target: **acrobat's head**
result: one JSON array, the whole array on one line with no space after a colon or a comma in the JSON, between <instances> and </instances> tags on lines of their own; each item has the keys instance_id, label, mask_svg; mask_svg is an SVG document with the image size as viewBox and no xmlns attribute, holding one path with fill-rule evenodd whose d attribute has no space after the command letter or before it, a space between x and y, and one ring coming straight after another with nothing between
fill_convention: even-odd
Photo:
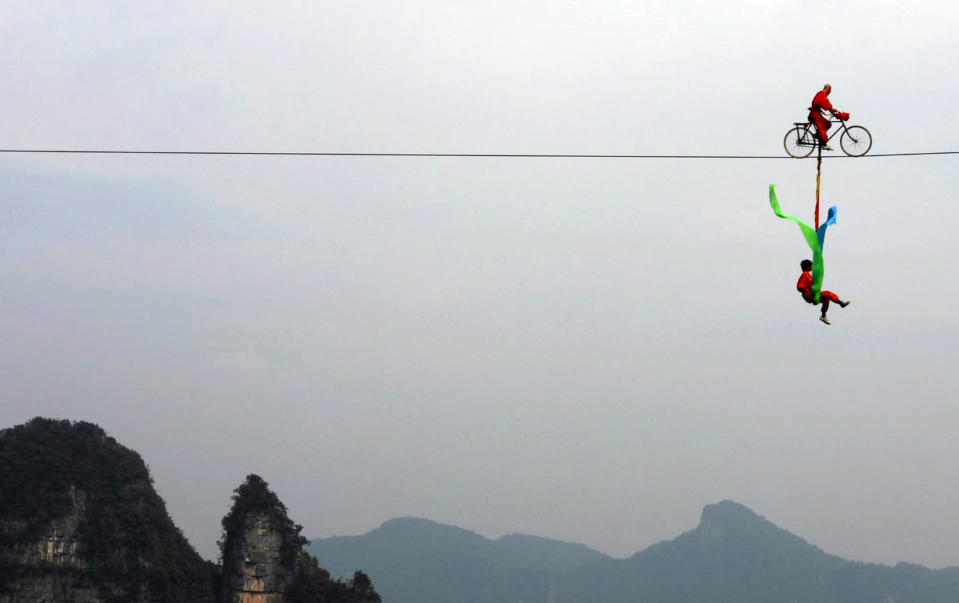
<instances>
[{"instance_id":1,"label":"acrobat's head","mask_svg":"<svg viewBox=\"0 0 959 603\"><path fill-rule=\"evenodd\" d=\"M806 259L801 261L801 268L804 272L809 271L812 269L813 264L810 260Z\"/></svg>"}]
</instances>

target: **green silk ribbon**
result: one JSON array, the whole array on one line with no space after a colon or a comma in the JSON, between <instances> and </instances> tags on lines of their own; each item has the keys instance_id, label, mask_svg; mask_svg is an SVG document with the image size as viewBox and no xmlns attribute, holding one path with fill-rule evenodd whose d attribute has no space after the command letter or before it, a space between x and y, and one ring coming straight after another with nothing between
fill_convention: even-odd
<instances>
[{"instance_id":1,"label":"green silk ribbon","mask_svg":"<svg viewBox=\"0 0 959 603\"><path fill-rule=\"evenodd\" d=\"M822 250L822 245L815 229L794 216L783 213L780 206L774 190L775 184L769 184L769 201L772 208L778 217L790 220L798 225L805 239L813 254L813 267L812 272L813 280L812 287L813 303L818 304L820 301L820 294L822 287L824 272L824 266Z\"/></svg>"}]
</instances>

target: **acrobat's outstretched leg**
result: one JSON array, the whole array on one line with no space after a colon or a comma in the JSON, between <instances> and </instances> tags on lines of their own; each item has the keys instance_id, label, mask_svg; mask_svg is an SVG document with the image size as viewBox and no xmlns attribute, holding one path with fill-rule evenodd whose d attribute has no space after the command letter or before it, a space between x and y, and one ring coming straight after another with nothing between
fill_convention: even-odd
<instances>
[{"instance_id":1,"label":"acrobat's outstretched leg","mask_svg":"<svg viewBox=\"0 0 959 603\"><path fill-rule=\"evenodd\" d=\"M840 307L844 308L850 304L850 300L842 301L835 293L825 290L820 292L821 304L821 316L820 320L826 324L831 324L827 317L827 313L831 302L834 302L840 305Z\"/></svg>"}]
</instances>

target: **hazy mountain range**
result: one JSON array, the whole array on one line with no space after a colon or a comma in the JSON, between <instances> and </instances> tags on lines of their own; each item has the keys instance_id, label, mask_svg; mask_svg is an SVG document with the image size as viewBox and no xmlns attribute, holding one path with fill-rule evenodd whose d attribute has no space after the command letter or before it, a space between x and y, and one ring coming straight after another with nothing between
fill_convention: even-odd
<instances>
[{"instance_id":1,"label":"hazy mountain range","mask_svg":"<svg viewBox=\"0 0 959 603\"><path fill-rule=\"evenodd\" d=\"M494 541L466 530L421 519L394 519L364 535L313 540L308 549L319 561L305 554L299 527L261 477L251 474L234 492L231 509L222 522L222 562L216 565L200 558L173 523L141 457L90 423L36 418L23 425L0 430L0 603L51 601L117 602L241 600L364 603L381 600L391 603L777 603L959 603L959 568L931 569L903 562L894 567L848 561L828 553L777 526L738 503L727 501L705 507L697 527L625 559L615 559L582 545L523 535L508 535ZM330 574L352 578L331 581Z\"/></svg>"},{"instance_id":2,"label":"hazy mountain range","mask_svg":"<svg viewBox=\"0 0 959 603\"><path fill-rule=\"evenodd\" d=\"M658 543L626 559L615 559L585 546L530 536L512 535L493 540L460 528L415 518L393 519L364 535L313 540L308 549L333 575L345 575L359 567L367 571L388 603L598 603L626 602L833 603L959 602L959 567L934 570L902 562L894 567L848 561L826 553L735 502L725 501L704 508L699 526L669 541Z\"/></svg>"}]
</instances>

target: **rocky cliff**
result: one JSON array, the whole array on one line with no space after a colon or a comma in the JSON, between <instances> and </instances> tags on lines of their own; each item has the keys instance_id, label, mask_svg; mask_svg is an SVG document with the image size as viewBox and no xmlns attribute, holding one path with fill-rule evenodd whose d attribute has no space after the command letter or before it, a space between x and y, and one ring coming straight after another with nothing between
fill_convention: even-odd
<instances>
[{"instance_id":1,"label":"rocky cliff","mask_svg":"<svg viewBox=\"0 0 959 603\"><path fill-rule=\"evenodd\" d=\"M316 560L304 552L303 547L308 541L300 535L301 526L294 524L288 516L284 505L259 476L249 475L244 483L235 490L232 509L223 520L223 536L221 543L223 566L222 590L220 598L223 603L290 603L311 601L353 603L374 603L380 600L368 578L359 571L349 583L332 580L328 572L318 567Z\"/></svg>"},{"instance_id":2,"label":"rocky cliff","mask_svg":"<svg viewBox=\"0 0 959 603\"><path fill-rule=\"evenodd\" d=\"M98 601L98 590L86 575L90 567L77 530L85 518L87 493L69 487L70 508L64 516L50 520L42 529L25 538L31 523L25 520L5 520L0 523L0 534L9 545L3 560L0 587L5 583L9 588L8 593L0 593L0 602L13 601L45 601L53 599L69 599L84 602Z\"/></svg>"},{"instance_id":3,"label":"rocky cliff","mask_svg":"<svg viewBox=\"0 0 959 603\"><path fill-rule=\"evenodd\" d=\"M295 564L290 554L298 544L294 533L275 517L263 510L251 510L237 523L236 532L228 535L229 548L224 550L223 583L226 589L225 600L231 603L281 603L286 589L293 581Z\"/></svg>"}]
</instances>

